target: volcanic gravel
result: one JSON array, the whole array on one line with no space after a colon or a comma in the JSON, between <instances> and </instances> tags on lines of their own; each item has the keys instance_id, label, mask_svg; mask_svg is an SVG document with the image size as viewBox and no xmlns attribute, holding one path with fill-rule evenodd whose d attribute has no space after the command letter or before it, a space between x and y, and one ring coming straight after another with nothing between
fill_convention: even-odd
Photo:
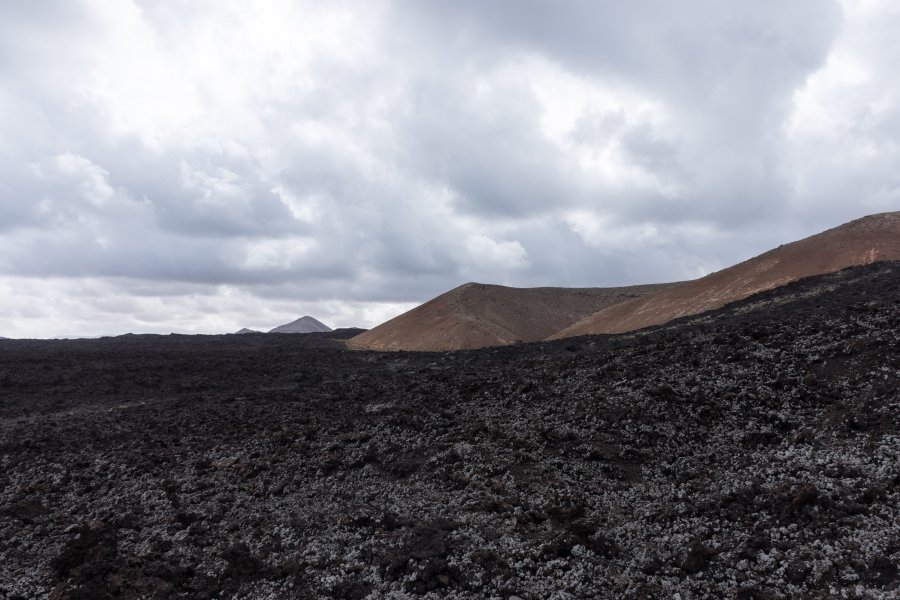
<instances>
[{"instance_id":1,"label":"volcanic gravel","mask_svg":"<svg viewBox=\"0 0 900 600\"><path fill-rule=\"evenodd\" d=\"M900 579L900 263L881 263L805 280L702 315L638 333L451 353L379 353L345 350L340 342L354 331L302 335L140 336L68 341L0 341L0 598L496 598L505 600L593 598L899 598Z\"/></svg>"}]
</instances>

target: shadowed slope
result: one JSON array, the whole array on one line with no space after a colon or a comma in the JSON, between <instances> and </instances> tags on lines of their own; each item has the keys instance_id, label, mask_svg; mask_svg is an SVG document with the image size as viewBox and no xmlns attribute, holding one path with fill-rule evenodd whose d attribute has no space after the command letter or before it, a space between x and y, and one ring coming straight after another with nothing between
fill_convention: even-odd
<instances>
[{"instance_id":1,"label":"shadowed slope","mask_svg":"<svg viewBox=\"0 0 900 600\"><path fill-rule=\"evenodd\" d=\"M793 243L784 245L744 262L693 281L686 282L654 294L605 308L560 331L548 339L555 339L590 334L626 332L664 323L676 318L711 310L760 292L806 277L834 272L852 266L867 264L882 260L900 260L900 211L868 216Z\"/></svg>"},{"instance_id":2,"label":"shadowed slope","mask_svg":"<svg viewBox=\"0 0 900 600\"><path fill-rule=\"evenodd\" d=\"M388 350L416 350L423 351L468 349L540 340L578 320L605 307L664 289L673 284L665 284L611 288L517 288L468 282L350 340L349 346L357 348Z\"/></svg>"}]
</instances>

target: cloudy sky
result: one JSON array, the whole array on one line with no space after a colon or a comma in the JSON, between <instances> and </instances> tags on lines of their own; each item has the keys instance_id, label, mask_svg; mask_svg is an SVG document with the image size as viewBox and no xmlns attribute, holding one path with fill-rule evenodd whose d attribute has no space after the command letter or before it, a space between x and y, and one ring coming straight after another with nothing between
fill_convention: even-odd
<instances>
[{"instance_id":1,"label":"cloudy sky","mask_svg":"<svg viewBox=\"0 0 900 600\"><path fill-rule=\"evenodd\" d=\"M602 0L332 0L39 0L0 3L0 336L37 337L153 332L221 333L243 327L266 329L308 313L334 326L370 326L469 280L516 285L610 286L693 278L859 216L900 208L900 4L893 0L634 1Z\"/></svg>"}]
</instances>

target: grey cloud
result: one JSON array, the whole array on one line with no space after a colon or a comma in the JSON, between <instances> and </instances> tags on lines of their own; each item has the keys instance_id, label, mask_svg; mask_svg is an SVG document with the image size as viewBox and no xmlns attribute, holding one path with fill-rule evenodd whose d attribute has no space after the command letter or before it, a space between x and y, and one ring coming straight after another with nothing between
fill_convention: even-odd
<instances>
[{"instance_id":1,"label":"grey cloud","mask_svg":"<svg viewBox=\"0 0 900 600\"><path fill-rule=\"evenodd\" d=\"M684 167L684 159L679 156L679 150L677 144L672 141L658 137L651 127L643 123L643 125L627 129L621 137L621 145L630 162L641 167L649 172L662 175L671 178L678 178L683 175Z\"/></svg>"},{"instance_id":2,"label":"grey cloud","mask_svg":"<svg viewBox=\"0 0 900 600\"><path fill-rule=\"evenodd\" d=\"M418 81L411 93L419 99L408 112L399 116L397 125L409 171L448 188L455 193L455 204L463 212L491 217L517 218L557 210L584 195L581 183L570 171L565 158L537 129L540 109L533 100L515 96L523 91L513 88L492 93L492 98L500 108L494 114L484 114L482 106L468 106L465 73L455 72L452 67L438 75L422 74L424 81Z\"/></svg>"},{"instance_id":3,"label":"grey cloud","mask_svg":"<svg viewBox=\"0 0 900 600\"><path fill-rule=\"evenodd\" d=\"M592 76L615 76L628 82L691 98L712 100L729 86L764 97L766 90L786 79L792 80L798 70L801 77L820 64L836 31L841 12L837 3L802 0L734 4L707 0L678 5L664 0L640 0L633 2L570 0L562 4L530 0L467 1L431 4L402 0L397 2L398 12L429 24L428 35L467 41L478 53L484 47L502 48L508 43L547 54Z\"/></svg>"},{"instance_id":4,"label":"grey cloud","mask_svg":"<svg viewBox=\"0 0 900 600\"><path fill-rule=\"evenodd\" d=\"M509 52L510 46L547 55L565 67L601 82L614 82L647 92L676 112L681 134L676 140L660 141L648 148L648 130L628 132L625 142L635 164L672 178L672 183L688 189L680 209L719 220L724 227L743 221L749 212L759 215L782 202L783 194L769 193L780 186L777 170L756 168L762 154L775 162L782 142L779 130L790 105L792 94L811 72L823 64L838 29L841 13L836 3L800 0L783 3L723 3L710 0L687 5L661 1L617 2L570 1L565 4L507 0L496 2L462 2L431 4L400 1L401 12L465 56L465 47L472 46L476 61L483 60L485 46L500 54ZM771 180L757 196L745 194L729 203L722 187L739 188L738 182L758 181L760 177ZM749 202L754 208L736 219L729 219L730 207L739 208ZM728 173L728 183L723 187L711 173ZM656 199L643 209L644 218L655 213ZM665 164L653 164L663 150L667 156Z\"/></svg>"},{"instance_id":5,"label":"grey cloud","mask_svg":"<svg viewBox=\"0 0 900 600\"><path fill-rule=\"evenodd\" d=\"M154 320L154 297L197 310L227 301L226 289L237 289L280 311L293 300L350 305L344 317L363 314L362 306L419 301L472 278L519 285L614 285L690 277L855 215L862 207L885 210L899 201L896 141L900 135L896 85L877 97L898 56L891 23L870 24L874 41L847 37L836 3L802 0L735 4L708 0L689 3L507 0L427 3L399 0L379 5L337 4L358 34L335 37L348 48L363 37L363 50L334 47L307 55L288 44L256 54L249 47L209 65L235 77L205 82L203 68L173 81L194 86L200 113L181 118L178 97L138 79L121 93L92 87L106 75L114 89L120 70L102 71L117 49L137 66L148 51L155 84L165 88L174 56L189 55L214 30L224 45L249 17L241 3L137 2L130 16L149 45L122 48L112 8L79 2L3 5L0 12L0 281L84 280L97 291L112 286L121 297L95 305L99 314L134 308L144 321ZM865 84L824 99L848 122L824 144L810 135L788 133L797 94L825 62L837 38L863 53L875 75ZM626 98L620 108L588 104L572 117L571 131L548 135L544 102L531 70L545 64L589 89ZM335 8L335 4L284 4L292 38L302 39L307 15ZM607 154L614 163L612 173L581 163L580 157ZM215 90L235 83L236 98L216 98ZM627 103L636 97L653 109L648 117ZM147 93L160 102L160 115L141 102Z\"/></svg>"},{"instance_id":6,"label":"grey cloud","mask_svg":"<svg viewBox=\"0 0 900 600\"><path fill-rule=\"evenodd\" d=\"M73 55L83 54L84 48L73 41L89 37L96 23L81 1L49 0L39 3L35 2L8 4L0 9L3 18L0 24L0 64L4 73L14 73L18 76L27 78L33 84L39 82L51 84L53 75L65 73L66 69L60 68L59 53L68 49L67 60L72 60ZM31 69L38 60L46 68L42 70Z\"/></svg>"}]
</instances>

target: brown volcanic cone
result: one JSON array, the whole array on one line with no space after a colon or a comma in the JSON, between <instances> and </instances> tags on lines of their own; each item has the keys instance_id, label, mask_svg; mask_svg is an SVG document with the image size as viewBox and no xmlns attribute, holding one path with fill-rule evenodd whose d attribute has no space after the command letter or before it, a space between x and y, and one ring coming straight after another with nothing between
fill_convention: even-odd
<instances>
[{"instance_id":1,"label":"brown volcanic cone","mask_svg":"<svg viewBox=\"0 0 900 600\"><path fill-rule=\"evenodd\" d=\"M348 346L361 349L434 351L444 350L469 349L541 340L555 332L605 307L664 289L673 284L664 284L610 288L514 288L496 285L467 283L429 301L350 340Z\"/></svg>"},{"instance_id":2,"label":"brown volcanic cone","mask_svg":"<svg viewBox=\"0 0 900 600\"><path fill-rule=\"evenodd\" d=\"M714 309L757 293L786 284L801 278L833 272L852 266L870 263L881 260L900 260L900 212L890 212L865 217L799 241L785 245L744 262L693 281L686 282L654 294L605 308L560 331L548 339L556 339L588 334L626 332L664 323L676 318Z\"/></svg>"}]
</instances>

